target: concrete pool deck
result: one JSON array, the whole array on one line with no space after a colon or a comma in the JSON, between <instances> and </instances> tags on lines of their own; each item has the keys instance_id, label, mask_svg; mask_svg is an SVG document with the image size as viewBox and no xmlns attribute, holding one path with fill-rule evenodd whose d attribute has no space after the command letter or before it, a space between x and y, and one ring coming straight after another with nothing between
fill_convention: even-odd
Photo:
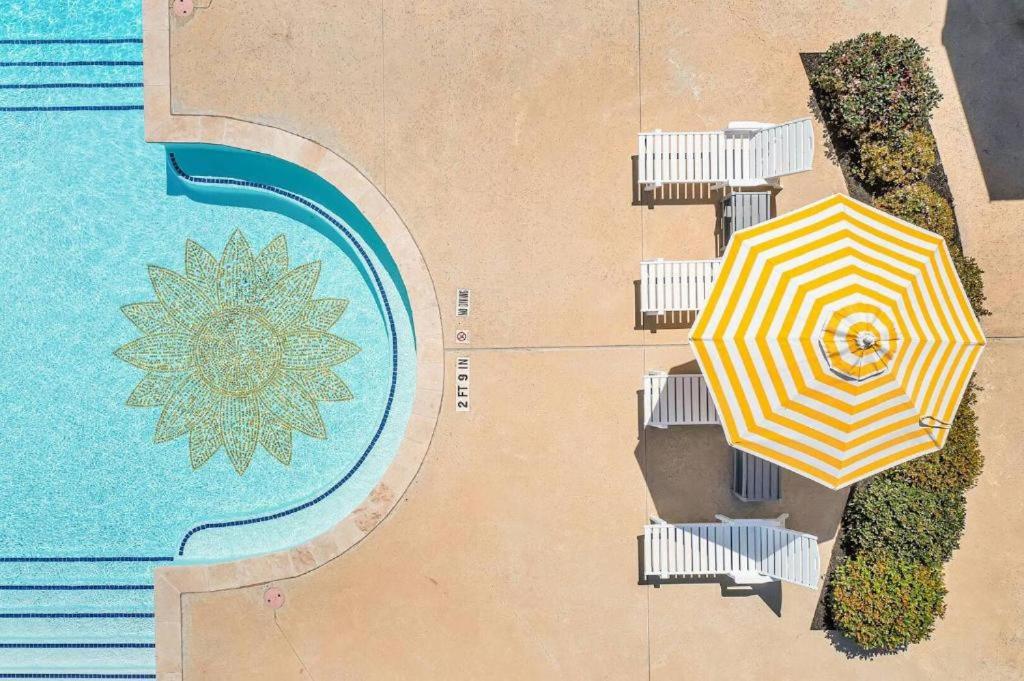
<instances>
[{"instance_id":1,"label":"concrete pool deck","mask_svg":"<svg viewBox=\"0 0 1024 681\"><path fill-rule=\"evenodd\" d=\"M499 2L359 3L218 0L185 21L168 17L166 0L145 1L147 135L154 139L222 140L275 153L349 182L367 181L364 195L378 215L392 211L414 241L406 256L421 256L439 311L444 377L436 428L426 416L414 426L427 451L406 492L387 501L346 552L336 540L316 557L288 556L288 579L229 566L212 573L224 579L157 593L159 672L167 680L522 678L790 678L814 670L829 679L1018 679L1024 668L1024 592L1016 581L1024 566L1023 469L1015 459L1024 426L1015 416L1024 363L1020 222L1024 201L990 199L982 166L987 150L976 147L959 91L948 38L988 40L990 15L949 30L950 8L940 1L837 3L826 11L806 0L766 9L750 2L625 2L536 4ZM727 492L729 459L722 433L709 427L645 433L639 426L638 391L644 370L685 366L692 358L685 328L638 329L634 286L641 257L710 258L716 251L714 203L698 195L649 207L634 204L631 158L640 128L714 129L735 118L780 121L807 114L809 91L799 55L867 30L898 31L925 43L945 98L933 122L967 247L983 266L992 315L982 321L991 340L978 375L985 473L969 497L967 532L947 571L948 611L931 640L902 654L869 660L845 657L823 633L809 630L819 593L788 586L750 593L713 584L639 586L637 537L652 512L672 521L710 520L714 513L772 516L787 510L792 528L817 533L826 560L846 496L786 473L782 503L743 506ZM780 213L846 188L819 135L814 171L786 179L776 201ZM453 365L460 355L471 358L471 412L455 412ZM472 311L461 323L454 313L457 288L472 289ZM264 607L265 580L286 594L281 610ZM469 345L454 342L458 329L469 331Z\"/></svg>"}]
</instances>

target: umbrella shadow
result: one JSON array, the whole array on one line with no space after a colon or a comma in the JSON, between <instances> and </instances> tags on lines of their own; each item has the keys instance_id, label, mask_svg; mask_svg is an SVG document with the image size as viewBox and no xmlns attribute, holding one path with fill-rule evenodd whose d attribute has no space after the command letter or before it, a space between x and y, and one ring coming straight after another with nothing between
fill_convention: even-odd
<instances>
[{"instance_id":1,"label":"umbrella shadow","mask_svg":"<svg viewBox=\"0 0 1024 681\"><path fill-rule=\"evenodd\" d=\"M815 481L783 468L780 474L782 498L776 501L744 502L732 492L733 468L732 450L720 425L679 426L662 429L644 426L643 390L637 393L637 442L634 455L646 483L654 509L654 514L670 523L716 522L715 515L720 514L735 518L773 518L788 512L787 528L815 535L820 543L831 541L836 537L849 492L832 490ZM692 360L669 368L669 374L700 374L699 364ZM822 557L823 576L829 559L827 555Z\"/></svg>"}]
</instances>

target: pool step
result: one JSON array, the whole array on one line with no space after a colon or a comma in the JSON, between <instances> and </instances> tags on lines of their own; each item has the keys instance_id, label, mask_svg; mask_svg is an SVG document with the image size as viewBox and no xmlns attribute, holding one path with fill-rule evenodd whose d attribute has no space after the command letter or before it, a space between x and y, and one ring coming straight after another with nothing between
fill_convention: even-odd
<instances>
[{"instance_id":1,"label":"pool step","mask_svg":"<svg viewBox=\"0 0 1024 681\"><path fill-rule=\"evenodd\" d=\"M141 60L142 43L139 38L121 38L116 42L94 42L90 43L56 39L52 42L22 42L0 41L0 61L136 61Z\"/></svg>"},{"instance_id":2,"label":"pool step","mask_svg":"<svg viewBox=\"0 0 1024 681\"><path fill-rule=\"evenodd\" d=\"M0 111L8 112L109 107L114 108L141 107L143 98L142 44L131 39L124 39L120 42L20 42L0 41Z\"/></svg>"},{"instance_id":3,"label":"pool step","mask_svg":"<svg viewBox=\"0 0 1024 681\"><path fill-rule=\"evenodd\" d=\"M92 560L66 561L55 561L51 560L37 561L16 560L12 557L0 556L0 585L32 585L41 586L50 585L71 586L94 585L123 585L152 584L152 568L171 562L172 556L152 556L150 560L110 560L111 557L96 557Z\"/></svg>"},{"instance_id":4,"label":"pool step","mask_svg":"<svg viewBox=\"0 0 1024 681\"><path fill-rule=\"evenodd\" d=\"M70 590L63 588L45 588L27 587L23 585L0 585L0 615L4 612L32 611L49 608L54 602L59 602L62 609L68 612L85 612L102 611L108 609L111 603L116 602L120 610L131 612L153 612L153 592L151 583L138 585L89 585L90 588L77 588Z\"/></svg>"},{"instance_id":5,"label":"pool step","mask_svg":"<svg viewBox=\"0 0 1024 681\"><path fill-rule=\"evenodd\" d=\"M30 583L0 583L0 678L24 678L23 674L133 674L140 678L155 673L153 589L149 573L151 565L133 565L130 569L121 563L109 563L117 577L134 583L95 582L102 563L61 563L62 569L58 574L51 563L32 563L49 577L59 576L65 584L42 584L37 574ZM74 574L73 566L81 568L83 574ZM0 568L10 568L12 564L0 562ZM12 570L2 571L6 577L12 576Z\"/></svg>"},{"instance_id":6,"label":"pool step","mask_svg":"<svg viewBox=\"0 0 1024 681\"><path fill-rule=\"evenodd\" d=\"M47 618L11 618L0 620L0 645L30 642L74 644L92 642L111 642L154 643L154 620L150 618L107 618L85 619ZM0 670L4 669L7 649L0 648Z\"/></svg>"},{"instance_id":7,"label":"pool step","mask_svg":"<svg viewBox=\"0 0 1024 681\"><path fill-rule=\"evenodd\" d=\"M52 558L0 556L0 678L25 678L23 674L131 674L144 679L155 672L154 637L153 568L171 561L167 556L105 556Z\"/></svg>"},{"instance_id":8,"label":"pool step","mask_svg":"<svg viewBox=\"0 0 1024 681\"><path fill-rule=\"evenodd\" d=\"M26 647L0 647L3 665L0 669L0 674L74 672L81 670L90 672L131 670L137 673L152 672L154 665L152 644L102 643L98 642L77 644L73 647L62 647L66 644L44 642L19 644Z\"/></svg>"}]
</instances>

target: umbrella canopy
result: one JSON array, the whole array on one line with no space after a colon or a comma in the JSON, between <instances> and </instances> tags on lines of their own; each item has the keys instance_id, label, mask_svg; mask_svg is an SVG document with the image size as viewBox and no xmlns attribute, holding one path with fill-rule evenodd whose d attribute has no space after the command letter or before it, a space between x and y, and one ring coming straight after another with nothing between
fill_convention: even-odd
<instances>
[{"instance_id":1,"label":"umbrella canopy","mask_svg":"<svg viewBox=\"0 0 1024 681\"><path fill-rule=\"evenodd\" d=\"M848 197L837 195L732 235L716 281L689 337L717 407L729 443L737 447L837 489L909 459L942 448L964 391L986 341L957 275L943 238Z\"/></svg>"}]
</instances>

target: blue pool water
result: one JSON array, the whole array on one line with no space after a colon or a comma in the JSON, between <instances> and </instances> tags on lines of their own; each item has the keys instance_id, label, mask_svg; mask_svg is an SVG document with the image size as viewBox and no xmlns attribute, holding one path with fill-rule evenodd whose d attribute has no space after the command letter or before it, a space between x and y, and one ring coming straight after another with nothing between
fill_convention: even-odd
<instances>
[{"instance_id":1,"label":"blue pool water","mask_svg":"<svg viewBox=\"0 0 1024 681\"><path fill-rule=\"evenodd\" d=\"M137 2L88 3L35 0L5 5L0 26L0 287L5 297L0 323L2 443L5 464L0 479L0 679L27 674L62 674L66 678L109 678L118 673L149 679L153 673L152 568L169 563L230 559L295 546L328 529L362 501L385 471L404 433L415 387L415 341L405 291L396 267L371 226L347 199L314 175L274 158L217 147L148 145L143 140L140 7ZM352 400L309 399L323 420L324 440L302 433L287 399L252 390L216 392L205 413L236 441L250 438L257 424L291 424L291 459L285 466L260 443L240 475L223 447L197 469L190 460L190 436L200 440L197 411L190 412L188 428L170 441L153 442L161 414L194 369L150 369L167 387L152 406L128 406L129 397L148 372L114 352L146 334L120 311L126 305L157 300L148 265L186 275L185 243L194 241L219 260L235 230L241 230L254 256L281 234L286 242L289 271L316 260L321 264L313 292L296 292L268 274L265 289L303 313L289 318L288 340L263 342L259 325L272 318L277 339L284 338L285 313L260 311L257 324L247 297L241 313L222 299L240 295L221 281L190 279L196 286L222 286L206 316L232 320L214 333L208 320L187 328L173 314L147 335L187 336L188 352L171 361L167 344L146 361L198 363L199 348L222 348L224 329L233 329L226 360L189 376L202 385L288 374L308 398L311 374L328 366L350 389ZM314 332L303 326L310 298L342 298L349 302L338 322ZM324 332L358 345L359 352L344 360L324 350ZM244 402L262 415L235 419ZM224 273L245 257L222 260Z\"/></svg>"}]
</instances>

